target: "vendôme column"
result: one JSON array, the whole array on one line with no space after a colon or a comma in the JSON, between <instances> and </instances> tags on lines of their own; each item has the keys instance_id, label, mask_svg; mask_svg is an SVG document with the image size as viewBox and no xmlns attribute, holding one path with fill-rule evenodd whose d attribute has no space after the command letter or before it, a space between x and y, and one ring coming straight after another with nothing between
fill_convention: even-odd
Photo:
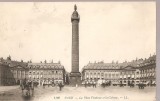
<instances>
[{"instance_id":1,"label":"vend\u00f4me column","mask_svg":"<svg viewBox=\"0 0 160 101\"><path fill-rule=\"evenodd\" d=\"M71 17L72 27L72 69L70 75L70 84L73 85L80 84L81 82L81 75L79 71L79 23L80 19L79 15L77 11L77 7L75 4L74 9L74 11Z\"/></svg>"}]
</instances>

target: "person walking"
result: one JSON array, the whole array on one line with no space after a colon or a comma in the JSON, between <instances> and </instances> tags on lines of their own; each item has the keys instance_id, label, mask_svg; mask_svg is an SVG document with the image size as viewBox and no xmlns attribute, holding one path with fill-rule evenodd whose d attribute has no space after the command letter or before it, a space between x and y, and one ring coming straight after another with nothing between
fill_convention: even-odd
<instances>
[{"instance_id":1,"label":"person walking","mask_svg":"<svg viewBox=\"0 0 160 101\"><path fill-rule=\"evenodd\" d=\"M96 88L96 81L94 81L94 88Z\"/></svg>"},{"instance_id":2,"label":"person walking","mask_svg":"<svg viewBox=\"0 0 160 101\"><path fill-rule=\"evenodd\" d=\"M60 82L58 85L59 87L60 92L62 88L62 83Z\"/></svg>"},{"instance_id":3,"label":"person walking","mask_svg":"<svg viewBox=\"0 0 160 101\"><path fill-rule=\"evenodd\" d=\"M86 84L86 80L85 83L85 89L87 85Z\"/></svg>"}]
</instances>

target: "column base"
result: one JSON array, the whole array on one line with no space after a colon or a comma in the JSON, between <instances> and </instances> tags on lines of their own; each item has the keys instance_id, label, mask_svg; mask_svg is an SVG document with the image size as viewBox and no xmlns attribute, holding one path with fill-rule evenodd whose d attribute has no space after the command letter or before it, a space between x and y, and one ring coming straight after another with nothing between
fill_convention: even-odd
<instances>
[{"instance_id":1,"label":"column base","mask_svg":"<svg viewBox=\"0 0 160 101\"><path fill-rule=\"evenodd\" d=\"M79 72L71 72L70 75L70 81L69 79L70 83L69 85L73 86L80 85L81 85L82 81L81 80L81 73Z\"/></svg>"}]
</instances>

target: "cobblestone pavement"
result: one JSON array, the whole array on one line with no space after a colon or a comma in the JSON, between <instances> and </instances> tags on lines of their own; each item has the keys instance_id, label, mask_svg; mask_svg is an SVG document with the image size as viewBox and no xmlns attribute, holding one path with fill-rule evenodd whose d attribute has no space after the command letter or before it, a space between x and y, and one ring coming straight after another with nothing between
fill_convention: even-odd
<instances>
[{"instance_id":1,"label":"cobblestone pavement","mask_svg":"<svg viewBox=\"0 0 160 101\"><path fill-rule=\"evenodd\" d=\"M33 96L30 97L22 96L22 92L20 88L17 86L7 86L5 87L0 87L0 101L85 101L83 100L88 101L155 101L156 89L156 87L147 87L144 89L138 89L138 87L133 88L127 87L112 87L114 86L104 88L100 87L94 88L90 87L84 88L86 87L71 87L65 86L60 92L58 87L48 87L42 88L44 87L39 87L35 88ZM3 88L3 90L1 89ZM5 88L7 89L4 89Z\"/></svg>"}]
</instances>

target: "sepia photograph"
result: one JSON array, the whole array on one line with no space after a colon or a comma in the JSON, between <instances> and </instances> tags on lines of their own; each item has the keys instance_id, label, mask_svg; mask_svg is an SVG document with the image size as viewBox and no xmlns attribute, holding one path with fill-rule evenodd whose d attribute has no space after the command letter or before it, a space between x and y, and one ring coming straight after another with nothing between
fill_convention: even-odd
<instances>
[{"instance_id":1,"label":"sepia photograph","mask_svg":"<svg viewBox=\"0 0 160 101\"><path fill-rule=\"evenodd\" d=\"M0 101L156 101L156 1L126 2L120 1L118 2L0 2L0 81Z\"/></svg>"}]
</instances>

